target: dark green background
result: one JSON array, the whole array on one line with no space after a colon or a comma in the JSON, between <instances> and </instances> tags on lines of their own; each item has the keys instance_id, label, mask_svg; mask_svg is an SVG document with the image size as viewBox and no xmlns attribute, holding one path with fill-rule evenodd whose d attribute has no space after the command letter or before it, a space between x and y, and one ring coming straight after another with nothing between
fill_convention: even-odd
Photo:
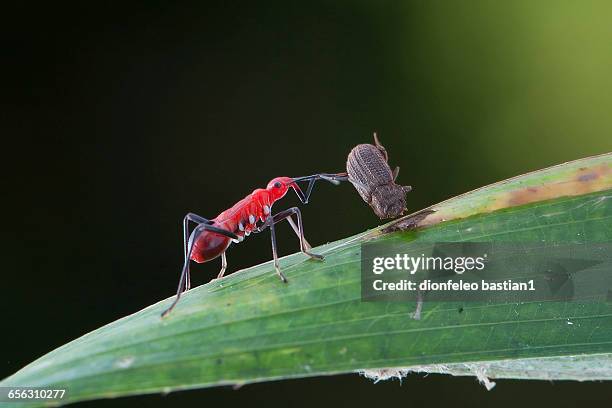
<instances>
[{"instance_id":1,"label":"dark green background","mask_svg":"<svg viewBox=\"0 0 612 408\"><path fill-rule=\"evenodd\" d=\"M173 294L182 259L180 220L190 210L211 218L275 176L341 171L352 145L369 141L375 129L390 152L391 165L401 165L400 183L413 185L408 208L415 210L482 185L553 164L612 150L612 3L561 1L429 1L379 2L367 1L140 3L109 5L99 3L68 7L27 4L3 11L2 118L5 217L3 232L3 331L2 378L44 353L95 328ZM612 388L608 383L536 382L502 381L489 393L472 378L411 375L400 388L398 381L375 385L357 376L325 377L246 386L237 391L225 388L81 404L85 406L219 406L293 406L332 405L473 406L480 403L501 406L572 406L612 400ZM320 185L303 213L307 238L315 245L356 233L380 223L350 185ZM228 252L230 272L271 258L268 236L256 236ZM297 251L297 241L287 225L279 227L281 254ZM217 275L217 261L192 268L198 285ZM277 210L299 203L292 195L276 205Z\"/></svg>"}]
</instances>

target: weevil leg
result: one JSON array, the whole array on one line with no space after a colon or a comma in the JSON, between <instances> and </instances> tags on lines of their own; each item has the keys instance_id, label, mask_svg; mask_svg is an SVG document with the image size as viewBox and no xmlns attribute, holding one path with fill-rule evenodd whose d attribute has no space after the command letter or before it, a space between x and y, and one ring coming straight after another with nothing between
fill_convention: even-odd
<instances>
[{"instance_id":1,"label":"weevil leg","mask_svg":"<svg viewBox=\"0 0 612 408\"><path fill-rule=\"evenodd\" d=\"M275 234L274 223L271 216L267 219L270 220L269 226L271 235L272 250L274 263L275 268L278 275L282 282L286 283L288 282L285 276L280 269L277 250L276 238Z\"/></svg>"},{"instance_id":2,"label":"weevil leg","mask_svg":"<svg viewBox=\"0 0 612 408\"><path fill-rule=\"evenodd\" d=\"M393 177L393 181L395 182L399 174L400 168L398 165L393 171L392 175Z\"/></svg>"},{"instance_id":3,"label":"weevil leg","mask_svg":"<svg viewBox=\"0 0 612 408\"><path fill-rule=\"evenodd\" d=\"M370 188L369 187L357 180L349 176L348 179L349 182L355 186L360 188L365 191L366 191Z\"/></svg>"},{"instance_id":4,"label":"weevil leg","mask_svg":"<svg viewBox=\"0 0 612 408\"><path fill-rule=\"evenodd\" d=\"M217 277L217 279L221 279L223 277L227 267L227 263L226 254L224 251L221 255L221 269Z\"/></svg>"},{"instance_id":5,"label":"weevil leg","mask_svg":"<svg viewBox=\"0 0 612 408\"><path fill-rule=\"evenodd\" d=\"M385 159L385 161L388 161L388 154L385 148L380 142L377 135L377 131L373 133L375 144L375 145L383 155Z\"/></svg>"}]
</instances>

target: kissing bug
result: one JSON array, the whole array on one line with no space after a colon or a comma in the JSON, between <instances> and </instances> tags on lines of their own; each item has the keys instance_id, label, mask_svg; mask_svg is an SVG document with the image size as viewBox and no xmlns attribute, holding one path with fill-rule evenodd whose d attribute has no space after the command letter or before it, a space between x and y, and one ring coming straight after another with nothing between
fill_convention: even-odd
<instances>
[{"instance_id":1,"label":"kissing bug","mask_svg":"<svg viewBox=\"0 0 612 408\"><path fill-rule=\"evenodd\" d=\"M388 164L388 155L386 150L379 140L375 132L374 139L375 145L367 144L360 144L354 147L348 155L347 164L348 179L354 186L365 202L369 204L379 218L394 218L402 215L406 208L406 194L413 189L409 186L401 186L395 183L399 172L399 166L392 172Z\"/></svg>"},{"instance_id":2,"label":"kissing bug","mask_svg":"<svg viewBox=\"0 0 612 408\"><path fill-rule=\"evenodd\" d=\"M227 267L226 251L232 242L238 243L252 233L259 233L269 227L271 235L272 251L276 271L281 280L286 283L287 279L281 271L279 265L274 225L286 219L300 240L300 251L313 259L322 260L323 256L309 252L311 248L304 236L301 213L298 207L293 207L272 215L271 210L274 203L284 197L291 187L304 205L308 203L314 184L318 180L324 180L337 185L348 178L345 173L333 174L322 173L309 176L293 178L287 177L277 177L270 181L265 189L257 189L231 207L210 220L193 213L189 213L184 217L183 226L184 263L179 282L176 297L172 304L162 313L162 317L166 316L175 306L178 302L182 293L191 288L191 279L189 266L191 260L200 263L207 262L221 256L221 269L216 279L222 278ZM300 188L297 182L309 181L305 194ZM189 230L189 222L198 224L190 234ZM294 214L297 219L297 223L292 219Z\"/></svg>"}]
</instances>

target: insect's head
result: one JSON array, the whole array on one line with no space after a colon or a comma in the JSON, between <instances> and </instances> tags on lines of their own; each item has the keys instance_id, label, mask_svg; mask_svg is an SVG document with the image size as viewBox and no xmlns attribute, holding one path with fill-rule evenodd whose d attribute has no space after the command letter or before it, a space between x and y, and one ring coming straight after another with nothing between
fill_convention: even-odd
<instances>
[{"instance_id":1,"label":"insect's head","mask_svg":"<svg viewBox=\"0 0 612 408\"><path fill-rule=\"evenodd\" d=\"M274 201L278 200L285 196L287 192L290 187L294 189L298 195L303 194L298 186L292 178L288 177L277 177L270 181L265 189L269 192L271 200Z\"/></svg>"},{"instance_id":2,"label":"insect's head","mask_svg":"<svg viewBox=\"0 0 612 408\"><path fill-rule=\"evenodd\" d=\"M315 182L318 180L324 180L336 185L348 179L348 175L345 173L330 174L324 173L320 173L314 175L294 178L284 177L277 177L269 182L266 189L270 193L272 201L275 201L283 197L287 192L289 188L293 188L296 194L302 203L307 204ZM308 186L305 194L302 190L297 184L297 182L308 182Z\"/></svg>"}]
</instances>

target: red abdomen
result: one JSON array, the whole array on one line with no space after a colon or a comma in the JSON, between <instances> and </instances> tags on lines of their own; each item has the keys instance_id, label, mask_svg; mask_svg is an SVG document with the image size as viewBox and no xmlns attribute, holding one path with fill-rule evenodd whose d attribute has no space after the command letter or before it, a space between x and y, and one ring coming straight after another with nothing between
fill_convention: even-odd
<instances>
[{"instance_id":1,"label":"red abdomen","mask_svg":"<svg viewBox=\"0 0 612 408\"><path fill-rule=\"evenodd\" d=\"M231 242L231 239L223 235L209 231L205 231L194 241L190 259L198 263L203 263L216 258L222 254L227 249Z\"/></svg>"}]
</instances>

